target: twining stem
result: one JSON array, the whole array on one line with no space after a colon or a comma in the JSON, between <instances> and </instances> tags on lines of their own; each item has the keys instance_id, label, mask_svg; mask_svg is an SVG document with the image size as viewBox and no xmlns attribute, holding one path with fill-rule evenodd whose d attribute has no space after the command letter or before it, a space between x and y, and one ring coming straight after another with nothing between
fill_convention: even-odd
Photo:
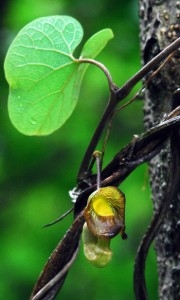
<instances>
[{"instance_id":1,"label":"twining stem","mask_svg":"<svg viewBox=\"0 0 180 300\"><path fill-rule=\"evenodd\" d=\"M180 38L177 39L164 49L157 55L151 60L142 68L129 80L120 88L119 88L117 92L119 101L125 98L130 93L134 86L158 64L163 60L169 55L180 47Z\"/></svg>"},{"instance_id":2,"label":"twining stem","mask_svg":"<svg viewBox=\"0 0 180 300\"><path fill-rule=\"evenodd\" d=\"M135 260L134 275L134 287L135 295L137 300L148 300L147 294L147 290L145 278L145 267L146 259L150 247L152 242L157 234L171 204L176 197L178 191L179 185L180 170L179 168L180 160L180 156L179 145L177 145L177 140L179 140L179 135L178 130L173 130L173 134L171 136L171 154L172 152L171 160L169 178L166 190L163 196L160 204L157 210L154 215L152 220L147 230L144 235L139 247L137 255ZM179 115L180 111L180 107L176 107L167 117L166 120L168 120L174 116L175 117Z\"/></svg>"},{"instance_id":3,"label":"twining stem","mask_svg":"<svg viewBox=\"0 0 180 300\"><path fill-rule=\"evenodd\" d=\"M146 75L159 64L163 60L169 55L173 52L180 47L180 37L172 43L163 50L149 62L120 88L117 88L113 83L110 75L108 71L107 76L109 82L110 92L110 98L108 104L100 121L88 146L80 166L79 172L77 177L79 181L83 180L86 176L90 161L93 153L103 132L113 113L117 104L128 96L131 91L136 84ZM86 62L91 62L87 60Z\"/></svg>"},{"instance_id":4,"label":"twining stem","mask_svg":"<svg viewBox=\"0 0 180 300\"><path fill-rule=\"evenodd\" d=\"M89 164L93 153L95 149L103 131L111 116L112 111L113 112L116 105L116 100L117 98L116 93L115 91L111 93L110 99L102 117L98 125L90 142L88 146L82 161L81 164L78 174L78 180L83 180L85 176L88 169Z\"/></svg>"},{"instance_id":5,"label":"twining stem","mask_svg":"<svg viewBox=\"0 0 180 300\"><path fill-rule=\"evenodd\" d=\"M75 260L79 251L79 244L74 252L71 258L59 272L43 287L39 290L35 296L33 296L32 300L37 300L44 299L41 297L44 297L47 293L48 292L63 278L68 271Z\"/></svg>"}]
</instances>

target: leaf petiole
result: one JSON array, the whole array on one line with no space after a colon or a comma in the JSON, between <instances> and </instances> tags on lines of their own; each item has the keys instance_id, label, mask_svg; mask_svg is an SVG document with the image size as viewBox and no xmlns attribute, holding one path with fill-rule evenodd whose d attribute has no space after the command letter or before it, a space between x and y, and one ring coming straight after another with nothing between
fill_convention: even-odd
<instances>
[{"instance_id":1,"label":"leaf petiole","mask_svg":"<svg viewBox=\"0 0 180 300\"><path fill-rule=\"evenodd\" d=\"M113 82L111 75L107 68L101 63L97 61L92 59L80 58L81 59L77 59L74 61L81 63L86 63L93 64L95 65L103 71L108 81L109 87L109 89L111 92L115 90L117 87Z\"/></svg>"}]
</instances>

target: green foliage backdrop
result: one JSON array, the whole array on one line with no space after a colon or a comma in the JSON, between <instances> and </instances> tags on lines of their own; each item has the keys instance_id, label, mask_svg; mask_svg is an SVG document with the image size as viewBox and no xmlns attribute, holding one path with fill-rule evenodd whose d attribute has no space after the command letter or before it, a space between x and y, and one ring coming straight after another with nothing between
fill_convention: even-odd
<instances>
[{"instance_id":1,"label":"green foliage backdrop","mask_svg":"<svg viewBox=\"0 0 180 300\"><path fill-rule=\"evenodd\" d=\"M136 72L140 66L138 31L138 4L136 0L109 1L105 0L88 1L78 0L74 1L66 0L33 0L1 1L1 24L0 32L1 40L0 61L1 65L0 72L1 101L0 106L0 209L1 240L0 255L1 259L0 278L0 293L4 299L23 300L28 298L39 273L51 252L62 237L72 222L73 216L68 216L63 222L46 229L42 229L42 225L50 222L71 207L68 191L76 185L75 179L82 156L95 127L106 104L108 93L107 81L102 73L91 65L84 79L79 102L72 116L62 128L50 136L42 137L26 137L17 132L10 123L7 111L7 104L8 86L4 79L3 62L5 54L10 43L19 30L27 23L38 17L52 15L70 15L77 19L82 24L85 34L84 41L97 31L108 27L113 30L115 37L97 58L109 69L115 82L120 86ZM152 212L149 187L147 177L147 166L143 165L128 178L121 188L126 195L127 202L126 211L126 220L127 232L129 237L127 241L122 241L120 237L116 237L112 242L113 258L109 266L104 269L98 269L88 264L84 258L82 248L62 290L57 299L100 299L125 300L134 299L132 282L133 274L133 261L141 238L150 220ZM131 139L133 134L143 132L143 121L142 102L138 101L115 117L111 133L107 144L105 162L109 161L115 153ZM147 276L151 299L157 299L157 282L155 255L152 249L148 257ZM81 45L77 51L81 51Z\"/></svg>"}]
</instances>

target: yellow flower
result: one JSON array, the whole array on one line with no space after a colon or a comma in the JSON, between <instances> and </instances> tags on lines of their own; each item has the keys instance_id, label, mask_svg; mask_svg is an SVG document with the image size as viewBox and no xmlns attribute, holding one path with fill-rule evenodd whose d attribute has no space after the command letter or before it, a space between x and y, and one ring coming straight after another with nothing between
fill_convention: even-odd
<instances>
[{"instance_id":1,"label":"yellow flower","mask_svg":"<svg viewBox=\"0 0 180 300\"><path fill-rule=\"evenodd\" d=\"M110 186L108 187L100 188L93 193L89 196L87 206L85 209L85 219L86 221L83 228L84 253L87 259L93 264L99 267L104 267L110 261L112 256L112 252L110 248L110 240L118 234L120 233L123 239L127 238L126 237L125 230L125 196L119 189L115 187Z\"/></svg>"}]
</instances>

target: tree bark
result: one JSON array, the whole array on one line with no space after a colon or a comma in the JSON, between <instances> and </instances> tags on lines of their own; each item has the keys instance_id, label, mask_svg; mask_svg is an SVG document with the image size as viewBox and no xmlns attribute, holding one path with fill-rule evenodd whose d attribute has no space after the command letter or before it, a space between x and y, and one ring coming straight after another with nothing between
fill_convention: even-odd
<instances>
[{"instance_id":1,"label":"tree bark","mask_svg":"<svg viewBox=\"0 0 180 300\"><path fill-rule=\"evenodd\" d=\"M164 221L155 239L155 248L157 255L159 286L159 299L168 300L176 300L180 299L180 178L179 176L178 187L171 186L176 189L175 197L172 200L168 213L165 217ZM145 64L173 41L180 36L180 1L172 0L139 0L140 32L142 63ZM180 52L176 51L174 55L169 61L153 79L145 92L144 117L144 122L146 129L157 124L172 108L173 104L173 99L176 99L177 104L180 105L180 93L176 92L180 85ZM169 180L169 176L177 176L180 172L180 134L176 132L172 135L171 144L167 143L166 147L150 162L150 179L154 209L156 210L159 204L164 198Z\"/></svg>"}]
</instances>

